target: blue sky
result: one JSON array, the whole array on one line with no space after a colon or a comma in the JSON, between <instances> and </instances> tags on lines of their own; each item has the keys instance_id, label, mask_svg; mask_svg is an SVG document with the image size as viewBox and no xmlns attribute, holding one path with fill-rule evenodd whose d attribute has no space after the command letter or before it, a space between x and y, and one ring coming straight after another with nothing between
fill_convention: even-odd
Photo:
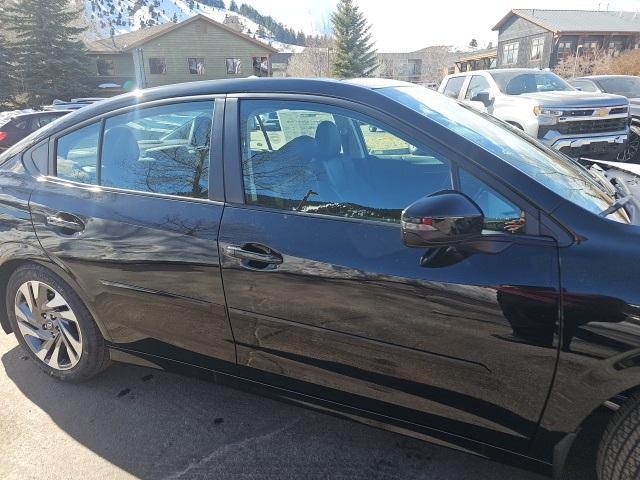
<instances>
[{"instance_id":1,"label":"blue sky","mask_svg":"<svg viewBox=\"0 0 640 480\"><path fill-rule=\"evenodd\" d=\"M633 11L640 12L640 0L450 0L446 2L435 0L355 0L370 20L378 51L411 51L430 45L447 45L464 46L473 38L477 39L480 45L484 46L490 41L496 42L496 34L490 30L511 8L588 9L603 9ZM284 23L307 32L320 31L329 23L329 16L338 0L236 0L250 4L262 12L273 16Z\"/></svg>"}]
</instances>

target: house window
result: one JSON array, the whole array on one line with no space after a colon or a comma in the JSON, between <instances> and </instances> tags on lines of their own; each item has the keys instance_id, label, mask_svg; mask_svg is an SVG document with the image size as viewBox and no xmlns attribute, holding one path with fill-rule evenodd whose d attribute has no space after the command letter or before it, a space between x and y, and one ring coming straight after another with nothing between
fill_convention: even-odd
<instances>
[{"instance_id":1,"label":"house window","mask_svg":"<svg viewBox=\"0 0 640 480\"><path fill-rule=\"evenodd\" d=\"M253 57L253 75L260 77L264 77L269 76L269 61L268 57Z\"/></svg>"},{"instance_id":2,"label":"house window","mask_svg":"<svg viewBox=\"0 0 640 480\"><path fill-rule=\"evenodd\" d=\"M572 42L568 42L559 42L557 50L557 62L565 61L573 55L572 51L573 47Z\"/></svg>"},{"instance_id":3,"label":"house window","mask_svg":"<svg viewBox=\"0 0 640 480\"><path fill-rule=\"evenodd\" d=\"M531 55L531 60L541 60L543 52L545 43L545 37L537 37L532 40Z\"/></svg>"},{"instance_id":4,"label":"house window","mask_svg":"<svg viewBox=\"0 0 640 480\"><path fill-rule=\"evenodd\" d=\"M115 76L115 65L113 59L99 58L96 60L98 76Z\"/></svg>"},{"instance_id":5,"label":"house window","mask_svg":"<svg viewBox=\"0 0 640 480\"><path fill-rule=\"evenodd\" d=\"M226 61L226 70L228 75L234 75L241 74L242 72L242 63L240 59L236 58L227 58Z\"/></svg>"},{"instance_id":6,"label":"house window","mask_svg":"<svg viewBox=\"0 0 640 480\"><path fill-rule=\"evenodd\" d=\"M166 58L156 57L154 58L149 58L150 73L153 74L163 75L167 74Z\"/></svg>"},{"instance_id":7,"label":"house window","mask_svg":"<svg viewBox=\"0 0 640 480\"><path fill-rule=\"evenodd\" d=\"M503 48L503 64L507 65L516 64L518 60L519 42L512 42L514 43L505 44Z\"/></svg>"},{"instance_id":8,"label":"house window","mask_svg":"<svg viewBox=\"0 0 640 480\"><path fill-rule=\"evenodd\" d=\"M205 59L202 57L188 57L188 67L190 75L205 75L206 70L205 69Z\"/></svg>"},{"instance_id":9,"label":"house window","mask_svg":"<svg viewBox=\"0 0 640 480\"><path fill-rule=\"evenodd\" d=\"M624 41L620 40L616 41L611 41L609 44L608 50L608 54L611 56L618 56L624 49Z\"/></svg>"}]
</instances>

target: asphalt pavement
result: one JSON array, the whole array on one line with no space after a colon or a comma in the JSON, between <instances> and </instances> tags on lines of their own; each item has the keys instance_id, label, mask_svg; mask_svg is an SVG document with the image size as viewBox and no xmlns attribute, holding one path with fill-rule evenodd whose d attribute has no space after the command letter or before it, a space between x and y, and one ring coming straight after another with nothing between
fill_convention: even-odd
<instances>
[{"instance_id":1,"label":"asphalt pavement","mask_svg":"<svg viewBox=\"0 0 640 480\"><path fill-rule=\"evenodd\" d=\"M129 365L116 364L95 379L80 385L64 384L46 376L20 348L14 337L0 335L0 480L40 479L55 480L133 479L278 479L363 479L494 480L498 479L541 480L545 477L395 434L197 379ZM582 451L585 458L580 461L583 470L587 470L595 440L588 440ZM590 480L584 471L574 478Z\"/></svg>"}]
</instances>

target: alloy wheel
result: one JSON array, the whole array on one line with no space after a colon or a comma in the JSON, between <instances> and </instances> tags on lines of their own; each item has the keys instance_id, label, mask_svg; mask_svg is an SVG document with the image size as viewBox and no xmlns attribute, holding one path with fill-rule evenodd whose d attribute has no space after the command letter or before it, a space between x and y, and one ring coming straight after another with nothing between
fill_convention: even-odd
<instances>
[{"instance_id":1,"label":"alloy wheel","mask_svg":"<svg viewBox=\"0 0 640 480\"><path fill-rule=\"evenodd\" d=\"M623 151L618 155L617 160L621 162L631 162L637 159L638 155L640 151L640 137L634 133L632 133L629 142L624 151Z\"/></svg>"},{"instance_id":2,"label":"alloy wheel","mask_svg":"<svg viewBox=\"0 0 640 480\"><path fill-rule=\"evenodd\" d=\"M22 284L17 291L15 299L15 314L18 327L23 338L36 357L51 368L58 370L68 370L77 365L82 355L83 343L81 330L75 314L63 296L52 287L40 281L29 281Z\"/></svg>"}]
</instances>

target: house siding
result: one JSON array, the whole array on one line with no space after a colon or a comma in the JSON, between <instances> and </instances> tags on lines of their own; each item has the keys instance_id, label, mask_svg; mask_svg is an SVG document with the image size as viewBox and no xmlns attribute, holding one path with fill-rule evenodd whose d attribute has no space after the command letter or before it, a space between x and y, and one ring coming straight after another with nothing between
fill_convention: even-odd
<instances>
[{"instance_id":1,"label":"house siding","mask_svg":"<svg viewBox=\"0 0 640 480\"><path fill-rule=\"evenodd\" d=\"M554 47L554 38L553 33L523 18L514 16L508 20L500 31L498 41L497 64L498 68L510 67L517 68L545 68L549 67ZM517 62L507 64L504 55L504 46L516 42L518 43L518 55ZM533 40L539 37L544 37L544 48L540 59L532 60L531 57Z\"/></svg>"},{"instance_id":2,"label":"house siding","mask_svg":"<svg viewBox=\"0 0 640 480\"><path fill-rule=\"evenodd\" d=\"M203 20L199 20L160 36L140 46L143 55L146 83L145 87L151 87L191 81L246 77L253 75L253 57L270 57L273 53L268 49L252 43ZM205 75L193 75L188 72L188 57L201 57L205 59ZM151 74L149 62L149 58L164 58L166 62L166 74ZM241 73L236 75L228 75L226 69L226 58L239 58L242 63Z\"/></svg>"}]
</instances>

